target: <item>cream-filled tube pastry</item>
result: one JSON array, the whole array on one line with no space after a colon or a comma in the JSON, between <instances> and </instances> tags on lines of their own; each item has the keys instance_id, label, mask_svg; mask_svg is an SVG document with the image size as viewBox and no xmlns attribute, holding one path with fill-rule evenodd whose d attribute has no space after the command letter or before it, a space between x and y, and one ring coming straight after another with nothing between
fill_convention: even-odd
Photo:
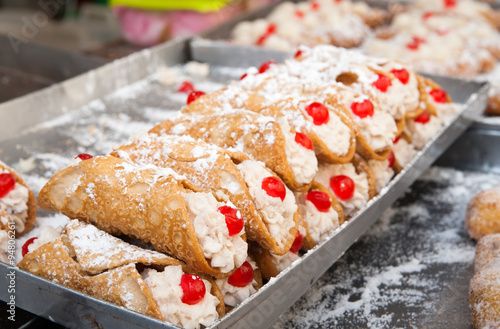
<instances>
[{"instance_id":1,"label":"cream-filled tube pastry","mask_svg":"<svg viewBox=\"0 0 500 329\"><path fill-rule=\"evenodd\" d=\"M303 144L314 148L317 158L321 161L325 161L331 163L346 163L351 161L356 151L356 132L351 119L346 113L319 101L312 100L314 98L296 97L291 97L263 107L258 110L261 114L273 116L277 121L286 120L288 123L296 132L295 140L299 140Z\"/></svg>"},{"instance_id":2,"label":"cream-filled tube pastry","mask_svg":"<svg viewBox=\"0 0 500 329\"><path fill-rule=\"evenodd\" d=\"M317 160L313 151L298 143L295 139L295 134L290 129L279 124L274 118L243 110L231 110L209 115L195 115L191 116L185 115L180 116L175 119L165 121L153 128L150 132L160 135L165 134L186 135L212 143L223 148L247 153L257 160L262 162L281 177L289 187L295 190L307 189L317 171Z\"/></svg>"},{"instance_id":3,"label":"cream-filled tube pastry","mask_svg":"<svg viewBox=\"0 0 500 329\"><path fill-rule=\"evenodd\" d=\"M262 286L262 276L258 267L254 260L249 255L247 259L240 267L237 271L227 278L217 279L216 283L220 290L227 308L228 309L236 306L259 290Z\"/></svg>"},{"instance_id":4,"label":"cream-filled tube pastry","mask_svg":"<svg viewBox=\"0 0 500 329\"><path fill-rule=\"evenodd\" d=\"M300 226L291 249L285 255L277 255L263 248L257 244L251 242L249 245L249 250L250 254L257 264L264 279L269 280L277 275L292 264L292 263L300 258L299 252L303 246L303 240L307 233L307 230L302 226Z\"/></svg>"},{"instance_id":5,"label":"cream-filled tube pastry","mask_svg":"<svg viewBox=\"0 0 500 329\"><path fill-rule=\"evenodd\" d=\"M376 195L376 190L375 180L372 172L365 160L356 155L352 163L344 164L325 164L321 165L315 180L319 183L329 188L331 193L335 196L342 206L345 217L351 217L359 210L364 207L367 202Z\"/></svg>"},{"instance_id":6,"label":"cream-filled tube pastry","mask_svg":"<svg viewBox=\"0 0 500 329\"><path fill-rule=\"evenodd\" d=\"M13 223L15 227L16 237L21 236L30 230L34 224L36 217L37 208L35 196L20 176L14 170L0 160L0 230L9 231L9 224Z\"/></svg>"},{"instance_id":7,"label":"cream-filled tube pastry","mask_svg":"<svg viewBox=\"0 0 500 329\"><path fill-rule=\"evenodd\" d=\"M301 210L303 220L303 224L307 231L303 239L303 247L308 250L312 248L322 241L334 230L344 223L344 216L342 206L326 187L314 181L312 187L306 192L299 192L295 193L297 201Z\"/></svg>"},{"instance_id":8,"label":"cream-filled tube pastry","mask_svg":"<svg viewBox=\"0 0 500 329\"><path fill-rule=\"evenodd\" d=\"M246 258L247 246L244 233L244 220L232 204L217 201L211 193L200 192L199 188L169 168L159 168L153 165L138 166L112 156L101 156L82 161L58 172L42 189L39 195L39 205L44 209L61 212L69 217L89 222L112 234L125 234L151 244L156 250L171 254L183 260L193 269L217 277L227 277L242 264Z\"/></svg>"},{"instance_id":9,"label":"cream-filled tube pastry","mask_svg":"<svg viewBox=\"0 0 500 329\"><path fill-rule=\"evenodd\" d=\"M143 314L186 328L200 328L201 325L208 326L225 313L224 303L219 290L212 279L192 272L180 261L160 253L131 245L91 225L73 219L66 226L61 237L42 245L26 255L18 265L22 269L65 286Z\"/></svg>"},{"instance_id":10,"label":"cream-filled tube pastry","mask_svg":"<svg viewBox=\"0 0 500 329\"><path fill-rule=\"evenodd\" d=\"M245 221L247 238L257 242L265 248L271 250L277 254L285 254L290 248L297 229L295 218L298 214L297 207L291 206L295 208L296 215L285 208L279 215L272 217L282 218L284 231L270 229L273 225L267 218L265 214L270 212L267 208L272 207L271 203L258 208L256 201L250 190L252 182L247 182L245 178L227 153L221 148L187 136L163 135L164 136L148 135L120 147L110 154L129 160L140 165L154 164L159 167L171 168L205 191L211 191L221 201L231 201L241 213ZM266 168L260 168L265 172L264 176L274 176ZM264 165L254 162L254 166L261 167ZM237 159L241 159L244 155L238 155Z\"/></svg>"}]
</instances>

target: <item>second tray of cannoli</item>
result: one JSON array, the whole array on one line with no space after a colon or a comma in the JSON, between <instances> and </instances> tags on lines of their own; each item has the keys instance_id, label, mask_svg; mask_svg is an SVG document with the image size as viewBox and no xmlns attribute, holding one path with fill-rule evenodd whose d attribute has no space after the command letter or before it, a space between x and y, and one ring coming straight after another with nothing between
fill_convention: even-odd
<instances>
[{"instance_id":1,"label":"second tray of cannoli","mask_svg":"<svg viewBox=\"0 0 500 329\"><path fill-rule=\"evenodd\" d=\"M251 21L244 21L236 25L231 33L231 40L238 45L263 47L283 51L291 51L299 44L313 45L328 44L349 48L356 48L368 55L400 60L413 66L417 71L433 74L441 74L489 81L492 85L490 101L485 114L495 116L500 115L500 33L500 11L487 1L463 0L440 0L390 1L311 0L297 2L285 1L274 8L268 16ZM375 7L378 4L386 4L383 9Z\"/></svg>"},{"instance_id":2,"label":"second tray of cannoli","mask_svg":"<svg viewBox=\"0 0 500 329\"><path fill-rule=\"evenodd\" d=\"M185 106L176 114L122 143L106 154L77 154L70 165L58 167L38 195L38 205L43 209L60 213L71 219L64 227L41 229L37 239L26 240L19 268L86 294L181 327L196 328L209 325L242 302L315 246L339 230L377 195L385 191L392 178L410 164L416 155L458 115L461 109L440 86L398 62L371 58L334 46L300 47L293 57L282 63L267 62L258 68L250 68L241 78L212 93L192 91ZM6 201L17 192L0 179L0 193L7 186L5 195L0 197L2 222L17 221L17 210ZM8 168L3 170L19 184L24 185ZM27 195L25 204L31 206Z\"/></svg>"}]
</instances>

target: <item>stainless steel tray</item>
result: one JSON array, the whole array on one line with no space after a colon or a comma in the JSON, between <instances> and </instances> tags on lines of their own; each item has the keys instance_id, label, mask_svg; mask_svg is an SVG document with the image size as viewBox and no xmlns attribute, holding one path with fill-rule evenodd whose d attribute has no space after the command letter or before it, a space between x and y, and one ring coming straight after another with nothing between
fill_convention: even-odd
<instances>
[{"instance_id":1,"label":"stainless steel tray","mask_svg":"<svg viewBox=\"0 0 500 329\"><path fill-rule=\"evenodd\" d=\"M117 133L105 131L106 125L93 116L106 113L108 120L125 114L129 120L136 120L147 126L154 123L144 115L146 107L163 108L174 111L180 108L179 98L168 97L168 89L150 77L163 65L183 64L194 57L190 56L189 40L179 40L134 55L50 88L0 106L0 122L4 123L0 135L1 158L10 164L39 152L69 159L83 148L91 153L98 154L108 151L109 141L102 144L98 138L92 143L71 137L72 133L92 128L105 134ZM212 328L267 328L314 283L377 219L385 209L391 205L473 121L474 116L483 110L487 100L488 85L484 83L465 82L449 78L440 78L440 82L455 100L466 105L464 112L428 145L415 159L410 167L395 178L385 193L370 201L366 207L327 240L309 252L265 286L261 290L214 324ZM167 324L70 290L16 269L16 302L17 306L71 328L91 328L99 326L106 328L173 328ZM240 75L233 69L214 67L210 79L222 82ZM40 162L27 175L50 176L56 168L44 168ZM10 270L5 264L0 264L0 285L8 286L6 275ZM112 142L124 142L132 131L125 131L110 137ZM0 299L6 301L9 297L6 289L0 291ZM127 94L125 98L115 98L112 93L121 88L121 95ZM252 58L241 57L241 66L246 66ZM234 58L235 54L226 52L225 59ZM75 116L79 120L68 120L68 115ZM43 123L34 128L34 123ZM19 109L24 114L18 115Z\"/></svg>"},{"instance_id":2,"label":"stainless steel tray","mask_svg":"<svg viewBox=\"0 0 500 329\"><path fill-rule=\"evenodd\" d=\"M42 45L32 42L27 43L23 40L18 42L10 36L0 34L0 82L0 103L19 97L62 81L103 65L108 62L102 59L79 54Z\"/></svg>"}]
</instances>

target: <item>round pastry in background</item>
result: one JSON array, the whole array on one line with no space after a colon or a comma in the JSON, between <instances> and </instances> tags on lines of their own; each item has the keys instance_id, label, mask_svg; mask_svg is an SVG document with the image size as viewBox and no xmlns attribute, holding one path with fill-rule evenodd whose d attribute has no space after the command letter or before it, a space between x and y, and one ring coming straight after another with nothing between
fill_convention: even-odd
<instances>
[{"instance_id":1,"label":"round pastry in background","mask_svg":"<svg viewBox=\"0 0 500 329\"><path fill-rule=\"evenodd\" d=\"M470 236L475 239L478 240L486 235L500 233L500 184L488 189L480 192L473 197L469 203L467 209L465 223Z\"/></svg>"},{"instance_id":2,"label":"round pastry in background","mask_svg":"<svg viewBox=\"0 0 500 329\"><path fill-rule=\"evenodd\" d=\"M475 271L476 273L490 267L498 267L498 271L500 271L500 234L492 234L484 237L480 239L476 247L475 260Z\"/></svg>"},{"instance_id":3,"label":"round pastry in background","mask_svg":"<svg viewBox=\"0 0 500 329\"><path fill-rule=\"evenodd\" d=\"M489 267L475 274L470 283L469 291L470 293L470 305L474 328L500 328L500 267Z\"/></svg>"}]
</instances>

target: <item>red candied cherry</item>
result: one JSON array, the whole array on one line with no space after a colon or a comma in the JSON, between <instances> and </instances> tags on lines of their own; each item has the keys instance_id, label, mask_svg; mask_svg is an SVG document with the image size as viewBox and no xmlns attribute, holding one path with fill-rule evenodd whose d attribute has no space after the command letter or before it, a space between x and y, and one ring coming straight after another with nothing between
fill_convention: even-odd
<instances>
[{"instance_id":1,"label":"red candied cherry","mask_svg":"<svg viewBox=\"0 0 500 329\"><path fill-rule=\"evenodd\" d=\"M242 230L244 226L244 222L243 219L239 213L237 209L227 206L222 206L218 208L218 211L225 216L225 220L229 233L230 236L233 236L239 234Z\"/></svg>"},{"instance_id":2,"label":"red candied cherry","mask_svg":"<svg viewBox=\"0 0 500 329\"><path fill-rule=\"evenodd\" d=\"M274 197L280 198L283 202L286 196L286 189L284 183L279 179L273 176L271 176L263 179L261 187L269 196Z\"/></svg>"},{"instance_id":3,"label":"red candied cherry","mask_svg":"<svg viewBox=\"0 0 500 329\"><path fill-rule=\"evenodd\" d=\"M256 44L256 45L261 46L263 46L266 40L267 40L269 36L268 34L264 34L262 35L257 39Z\"/></svg>"},{"instance_id":4,"label":"red candied cherry","mask_svg":"<svg viewBox=\"0 0 500 329\"><path fill-rule=\"evenodd\" d=\"M423 124L427 124L430 120L430 113L427 111L423 111L418 117L414 119L414 121Z\"/></svg>"},{"instance_id":5,"label":"red candied cherry","mask_svg":"<svg viewBox=\"0 0 500 329\"><path fill-rule=\"evenodd\" d=\"M403 68L404 69L394 69L390 71L402 84L407 84L409 80L410 76L408 71L407 70Z\"/></svg>"},{"instance_id":6,"label":"red candied cherry","mask_svg":"<svg viewBox=\"0 0 500 329\"><path fill-rule=\"evenodd\" d=\"M436 32L439 36L443 36L449 33L450 32L449 29L441 28L443 29L437 29Z\"/></svg>"},{"instance_id":7,"label":"red candied cherry","mask_svg":"<svg viewBox=\"0 0 500 329\"><path fill-rule=\"evenodd\" d=\"M195 305L203 300L206 292L206 288L204 283L202 279L196 275L188 274L182 274L180 285L183 291L183 295L181 299L182 302L189 305Z\"/></svg>"},{"instance_id":8,"label":"red candied cherry","mask_svg":"<svg viewBox=\"0 0 500 329\"><path fill-rule=\"evenodd\" d=\"M261 74L267 71L273 65L277 63L273 61L265 61L260 67L258 73Z\"/></svg>"},{"instance_id":9,"label":"red candied cherry","mask_svg":"<svg viewBox=\"0 0 500 329\"><path fill-rule=\"evenodd\" d=\"M309 4L311 4L311 9L315 11L319 10L320 8L320 4L318 2L314 1L313 1Z\"/></svg>"},{"instance_id":10,"label":"red candied cherry","mask_svg":"<svg viewBox=\"0 0 500 329\"><path fill-rule=\"evenodd\" d=\"M340 3L343 1L341 0L334 0L335 3Z\"/></svg>"},{"instance_id":11,"label":"red candied cherry","mask_svg":"<svg viewBox=\"0 0 500 329\"><path fill-rule=\"evenodd\" d=\"M387 92L387 90L392 84L392 83L389 77L383 74L381 74L377 73L378 77L378 78L372 85L376 88L382 92Z\"/></svg>"},{"instance_id":12,"label":"red candied cherry","mask_svg":"<svg viewBox=\"0 0 500 329\"><path fill-rule=\"evenodd\" d=\"M302 50L299 49L299 51L298 49L294 55L295 60L296 59L300 57L301 55L302 57Z\"/></svg>"},{"instance_id":13,"label":"red candied cherry","mask_svg":"<svg viewBox=\"0 0 500 329\"><path fill-rule=\"evenodd\" d=\"M304 16L304 12L300 10L296 10L294 13L296 17L299 17L297 18L302 19Z\"/></svg>"},{"instance_id":14,"label":"red candied cherry","mask_svg":"<svg viewBox=\"0 0 500 329\"><path fill-rule=\"evenodd\" d=\"M193 85L192 83L188 81L183 81L178 88L177 92L189 94L195 90Z\"/></svg>"},{"instance_id":15,"label":"red candied cherry","mask_svg":"<svg viewBox=\"0 0 500 329\"><path fill-rule=\"evenodd\" d=\"M426 43L426 39L422 38L418 36L414 36L413 38L413 42L414 41L419 44L424 43Z\"/></svg>"},{"instance_id":16,"label":"red candied cherry","mask_svg":"<svg viewBox=\"0 0 500 329\"><path fill-rule=\"evenodd\" d=\"M93 158L93 156L89 154L83 153L78 155L74 158L76 159L78 158L83 161L83 160L87 160Z\"/></svg>"},{"instance_id":17,"label":"red candied cherry","mask_svg":"<svg viewBox=\"0 0 500 329\"><path fill-rule=\"evenodd\" d=\"M311 140L308 135L304 134L305 133L296 132L295 137L295 142L296 142L301 145L305 148L311 150L313 150L313 144Z\"/></svg>"},{"instance_id":18,"label":"red candied cherry","mask_svg":"<svg viewBox=\"0 0 500 329\"><path fill-rule=\"evenodd\" d=\"M245 261L228 279L228 283L233 286L240 287L244 287L251 283L253 281L254 277L254 271L251 265L248 261Z\"/></svg>"},{"instance_id":19,"label":"red candied cherry","mask_svg":"<svg viewBox=\"0 0 500 329\"><path fill-rule=\"evenodd\" d=\"M306 201L307 200L314 204L314 205L318 211L323 212L328 212L331 206L332 202L328 194L324 192L320 191L309 191L306 197Z\"/></svg>"},{"instance_id":20,"label":"red candied cherry","mask_svg":"<svg viewBox=\"0 0 500 329\"><path fill-rule=\"evenodd\" d=\"M303 238L302 234L298 231L295 239L290 249L290 252L295 253L297 254L300 249L302 248L303 242Z\"/></svg>"},{"instance_id":21,"label":"red candied cherry","mask_svg":"<svg viewBox=\"0 0 500 329\"><path fill-rule=\"evenodd\" d=\"M0 174L0 198L2 198L6 196L9 192L15 188L16 181L13 175L9 173L4 173Z\"/></svg>"},{"instance_id":22,"label":"red candied cherry","mask_svg":"<svg viewBox=\"0 0 500 329\"><path fill-rule=\"evenodd\" d=\"M426 12L422 15L422 19L425 20L426 20L434 16L436 14L432 12Z\"/></svg>"},{"instance_id":23,"label":"red candied cherry","mask_svg":"<svg viewBox=\"0 0 500 329\"><path fill-rule=\"evenodd\" d=\"M419 43L418 43L413 40L411 41L410 42L406 44L406 47L411 50L418 50L419 48Z\"/></svg>"},{"instance_id":24,"label":"red candied cherry","mask_svg":"<svg viewBox=\"0 0 500 329\"><path fill-rule=\"evenodd\" d=\"M393 144L395 144L400 140L401 136L400 135L398 136L393 140Z\"/></svg>"},{"instance_id":25,"label":"red candied cherry","mask_svg":"<svg viewBox=\"0 0 500 329\"><path fill-rule=\"evenodd\" d=\"M429 94L431 95L436 103L447 103L448 99L448 96L446 92L442 89L433 89Z\"/></svg>"},{"instance_id":26,"label":"red candied cherry","mask_svg":"<svg viewBox=\"0 0 500 329\"><path fill-rule=\"evenodd\" d=\"M342 200L346 201L353 197L355 189L355 185L353 181L350 177L343 175L338 175L330 179L330 186L337 197Z\"/></svg>"},{"instance_id":27,"label":"red candied cherry","mask_svg":"<svg viewBox=\"0 0 500 329\"><path fill-rule=\"evenodd\" d=\"M357 116L361 118L365 118L369 116L373 116L374 112L374 108L373 103L369 100L367 99L361 102L353 102L351 105L351 109L353 113Z\"/></svg>"},{"instance_id":28,"label":"red candied cherry","mask_svg":"<svg viewBox=\"0 0 500 329\"><path fill-rule=\"evenodd\" d=\"M443 3L444 7L449 9L453 8L457 5L456 0L443 0Z\"/></svg>"},{"instance_id":29,"label":"red candied cherry","mask_svg":"<svg viewBox=\"0 0 500 329\"><path fill-rule=\"evenodd\" d=\"M187 99L187 103L188 105L197 99L206 94L205 92L201 91L192 91L189 95Z\"/></svg>"},{"instance_id":30,"label":"red candied cherry","mask_svg":"<svg viewBox=\"0 0 500 329\"><path fill-rule=\"evenodd\" d=\"M37 239L39 238L35 237L32 237L25 242L22 247L22 257L24 257L29 251L28 247Z\"/></svg>"},{"instance_id":31,"label":"red candied cherry","mask_svg":"<svg viewBox=\"0 0 500 329\"><path fill-rule=\"evenodd\" d=\"M246 79L245 78L249 75L247 73L243 74L240 78L240 80Z\"/></svg>"},{"instance_id":32,"label":"red candied cherry","mask_svg":"<svg viewBox=\"0 0 500 329\"><path fill-rule=\"evenodd\" d=\"M327 124L329 121L329 111L327 107L325 105L318 102L314 102L310 104L305 108L305 109L308 114L313 118L313 123L316 125L320 125Z\"/></svg>"},{"instance_id":33,"label":"red candied cherry","mask_svg":"<svg viewBox=\"0 0 500 329\"><path fill-rule=\"evenodd\" d=\"M266 32L268 34L274 34L276 32L277 28L275 24L272 23L268 25Z\"/></svg>"},{"instance_id":34,"label":"red candied cherry","mask_svg":"<svg viewBox=\"0 0 500 329\"><path fill-rule=\"evenodd\" d=\"M388 162L389 162L388 166L389 168L393 168L395 161L395 156L393 151L391 149L391 151L388 158Z\"/></svg>"}]
</instances>

